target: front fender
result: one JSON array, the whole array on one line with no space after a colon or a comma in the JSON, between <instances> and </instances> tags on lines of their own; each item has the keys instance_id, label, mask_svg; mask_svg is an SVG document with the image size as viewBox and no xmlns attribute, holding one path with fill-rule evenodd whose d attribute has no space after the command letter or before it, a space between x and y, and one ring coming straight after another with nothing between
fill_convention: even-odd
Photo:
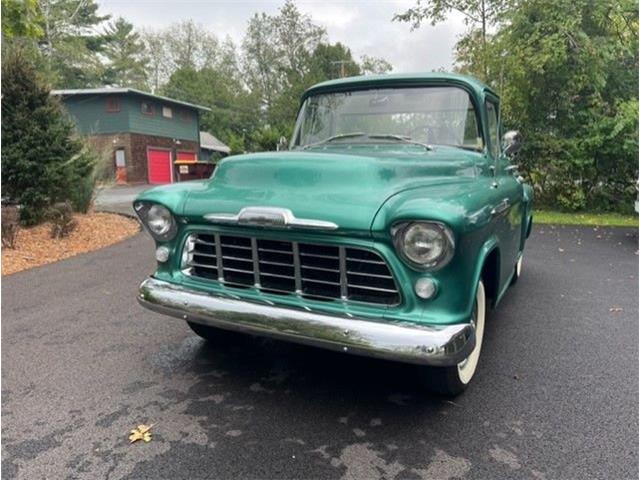
<instances>
[{"instance_id":1,"label":"front fender","mask_svg":"<svg viewBox=\"0 0 640 480\"><path fill-rule=\"evenodd\" d=\"M486 265L489 269L484 280L485 282L485 290L488 296L492 297L494 307L497 302L500 289L500 274L499 276L501 258L499 241L496 235L492 235L484 243L480 249L477 260L475 264L473 278L473 285L477 285L482 276ZM469 300L469 309L473 308L473 304L475 300L476 291L472 291Z\"/></svg>"},{"instance_id":2,"label":"front fender","mask_svg":"<svg viewBox=\"0 0 640 480\"><path fill-rule=\"evenodd\" d=\"M155 187L144 191L135 199L134 203L137 201L146 201L163 205L176 215L182 215L185 202L190 192L196 190L203 190L207 188L210 180L194 180Z\"/></svg>"}]
</instances>

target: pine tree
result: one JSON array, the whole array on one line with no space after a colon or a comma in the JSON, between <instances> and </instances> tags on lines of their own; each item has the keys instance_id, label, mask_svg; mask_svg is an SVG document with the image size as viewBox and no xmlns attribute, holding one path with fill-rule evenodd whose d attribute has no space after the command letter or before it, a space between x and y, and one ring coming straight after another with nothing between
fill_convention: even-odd
<instances>
[{"instance_id":1,"label":"pine tree","mask_svg":"<svg viewBox=\"0 0 640 480\"><path fill-rule=\"evenodd\" d=\"M105 42L103 53L107 61L105 72L103 78L105 84L110 85L146 88L148 59L145 52L145 46L139 34L134 31L133 25L122 18L118 18L108 26L104 34Z\"/></svg>"},{"instance_id":2,"label":"pine tree","mask_svg":"<svg viewBox=\"0 0 640 480\"><path fill-rule=\"evenodd\" d=\"M21 221L27 225L36 224L45 218L48 207L56 203L77 197L79 189L85 179L92 177L93 159L84 149L84 143L75 136L73 124L64 112L56 99L50 96L48 87L38 75L33 61L19 48L14 48L4 56L2 67L2 155L1 159L3 195L21 204Z\"/></svg>"}]
</instances>

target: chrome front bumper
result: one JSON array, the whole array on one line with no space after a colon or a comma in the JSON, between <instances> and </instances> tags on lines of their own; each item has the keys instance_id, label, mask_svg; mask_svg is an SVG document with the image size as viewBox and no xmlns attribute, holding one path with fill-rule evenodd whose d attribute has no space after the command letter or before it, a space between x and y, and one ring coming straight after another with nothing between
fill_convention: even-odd
<instances>
[{"instance_id":1,"label":"chrome front bumper","mask_svg":"<svg viewBox=\"0 0 640 480\"><path fill-rule=\"evenodd\" d=\"M193 322L223 329L276 338L289 341L359 355L382 358L409 363L438 366L452 366L464 360L475 347L475 330L471 323L442 326L424 326L406 322L398 322L341 316L252 302L194 291L175 284L148 277L140 286L138 300L141 305L151 310Z\"/></svg>"}]
</instances>

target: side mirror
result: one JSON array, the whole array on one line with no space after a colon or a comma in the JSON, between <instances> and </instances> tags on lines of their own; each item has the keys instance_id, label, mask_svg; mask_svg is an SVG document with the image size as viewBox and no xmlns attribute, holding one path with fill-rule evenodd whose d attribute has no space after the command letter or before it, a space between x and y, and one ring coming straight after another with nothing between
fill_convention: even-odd
<instances>
[{"instance_id":1,"label":"side mirror","mask_svg":"<svg viewBox=\"0 0 640 480\"><path fill-rule=\"evenodd\" d=\"M278 141L277 146L277 151L287 150L288 148L288 142L286 137L282 136L281 136Z\"/></svg>"},{"instance_id":2,"label":"side mirror","mask_svg":"<svg viewBox=\"0 0 640 480\"><path fill-rule=\"evenodd\" d=\"M512 156L517 153L520 149L522 145L522 135L517 131L513 130L505 133L502 140L502 150L504 155L508 156Z\"/></svg>"}]
</instances>

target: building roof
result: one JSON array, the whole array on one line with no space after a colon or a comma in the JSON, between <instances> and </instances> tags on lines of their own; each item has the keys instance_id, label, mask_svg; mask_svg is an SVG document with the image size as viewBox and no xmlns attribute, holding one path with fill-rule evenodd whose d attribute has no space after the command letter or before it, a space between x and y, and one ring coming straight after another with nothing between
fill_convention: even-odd
<instances>
[{"instance_id":1,"label":"building roof","mask_svg":"<svg viewBox=\"0 0 640 480\"><path fill-rule=\"evenodd\" d=\"M231 150L230 147L225 144L215 137L209 133L204 131L200 131L200 145L201 149L215 151L224 153L229 154Z\"/></svg>"},{"instance_id":2,"label":"building roof","mask_svg":"<svg viewBox=\"0 0 640 480\"><path fill-rule=\"evenodd\" d=\"M69 89L51 90L52 95L66 96L85 95L106 95L118 93L128 93L163 101L169 103L180 105L204 111L210 111L211 109L207 107L178 100L158 95L132 88L108 87L103 88Z\"/></svg>"},{"instance_id":3,"label":"building roof","mask_svg":"<svg viewBox=\"0 0 640 480\"><path fill-rule=\"evenodd\" d=\"M311 87L303 93L303 99L315 93L341 91L357 88L365 88L383 86L403 86L418 85L430 82L460 84L464 84L472 88L477 94L486 91L490 92L497 96L488 86L474 77L465 75L441 72L424 72L420 73L385 74L375 75L365 75L348 77L331 80L319 83Z\"/></svg>"}]
</instances>

